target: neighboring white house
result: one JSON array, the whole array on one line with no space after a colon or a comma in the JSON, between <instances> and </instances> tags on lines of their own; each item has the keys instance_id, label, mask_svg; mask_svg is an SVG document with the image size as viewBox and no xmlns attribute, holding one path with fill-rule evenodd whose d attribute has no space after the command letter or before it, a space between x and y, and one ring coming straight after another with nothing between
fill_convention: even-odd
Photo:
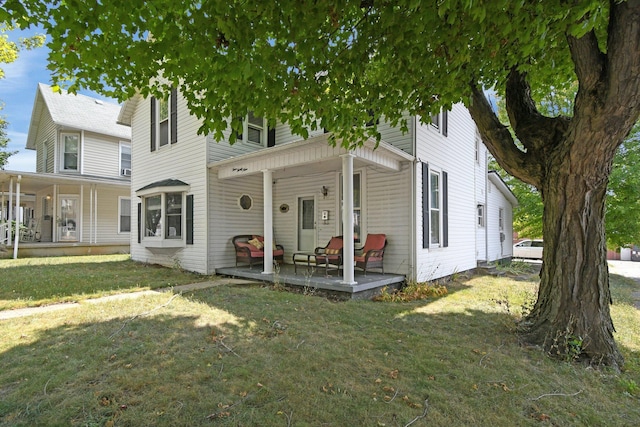
<instances>
[{"instance_id":1,"label":"neighboring white house","mask_svg":"<svg viewBox=\"0 0 640 427\"><path fill-rule=\"evenodd\" d=\"M130 182L131 178L131 129L116 122L120 106L86 96L54 92L49 85L38 84L28 133L26 149L36 150L36 172L0 171L0 188L2 203L0 222L6 223L17 218L22 225L22 232L8 240L7 232L1 233L2 243L13 245L16 241L29 242L23 248L31 247L30 253L61 253L51 249L57 243L86 248L85 252L97 253L129 251L131 220ZM42 252L48 242L49 251Z\"/></svg>"},{"instance_id":2,"label":"neighboring white house","mask_svg":"<svg viewBox=\"0 0 640 427\"><path fill-rule=\"evenodd\" d=\"M132 126L132 161L136 172L132 179L133 206L131 253L134 260L171 265L206 274L235 265L235 253L230 238L240 234L264 234L267 261L272 241L285 247L285 262L290 262L292 253L323 246L335 235L345 235L345 266L342 283L354 284L353 260L349 261L349 235L360 246L369 233L385 233L388 240L384 261L385 272L405 275L411 279L428 280L475 268L478 262L508 257L509 248L492 229L500 226L496 223L480 234L477 215L479 200L486 206L488 225L502 211L502 232L509 238L511 234L511 204L516 201L497 188L488 174L484 145L476 146L476 127L467 110L461 104L434 117L431 124L422 124L417 117L409 117L409 133L381 124L382 141L377 148L372 140L351 151L328 145L328 135L321 130L312 132L306 140L294 135L286 124L278 124L275 129L268 128L265 120L250 114L246 119L241 139L233 145L196 133L201 123L188 111L184 98L175 91L166 99L135 97L124 103L118 121ZM354 227L342 226L342 206L350 215L345 215L346 221L353 219ZM265 274L272 271L271 263L265 262Z\"/></svg>"}]
</instances>

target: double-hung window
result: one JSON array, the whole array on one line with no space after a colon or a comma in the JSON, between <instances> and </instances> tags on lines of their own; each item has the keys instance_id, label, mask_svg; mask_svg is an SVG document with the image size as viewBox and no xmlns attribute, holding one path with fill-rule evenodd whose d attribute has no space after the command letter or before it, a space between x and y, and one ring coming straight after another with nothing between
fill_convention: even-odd
<instances>
[{"instance_id":1,"label":"double-hung window","mask_svg":"<svg viewBox=\"0 0 640 427\"><path fill-rule=\"evenodd\" d=\"M129 233L131 230L131 199L127 197L119 197L119 210L118 229L118 233Z\"/></svg>"},{"instance_id":2,"label":"double-hung window","mask_svg":"<svg viewBox=\"0 0 640 427\"><path fill-rule=\"evenodd\" d=\"M271 147L275 145L275 129L272 128L268 128L266 118L256 115L250 110L247 115L243 120L243 124L242 133L237 134L237 139L241 141L245 141L249 144L262 147Z\"/></svg>"},{"instance_id":3,"label":"double-hung window","mask_svg":"<svg viewBox=\"0 0 640 427\"><path fill-rule=\"evenodd\" d=\"M61 133L61 150L62 154L61 159L61 169L64 171L80 171L80 149L81 151L80 136L78 133Z\"/></svg>"},{"instance_id":4,"label":"double-hung window","mask_svg":"<svg viewBox=\"0 0 640 427\"><path fill-rule=\"evenodd\" d=\"M151 97L150 112L151 110L151 132L150 151L155 151L160 148L164 147L168 145L177 143L177 90L172 88L169 94L160 98Z\"/></svg>"},{"instance_id":5,"label":"double-hung window","mask_svg":"<svg viewBox=\"0 0 640 427\"><path fill-rule=\"evenodd\" d=\"M440 188L440 173L431 171L430 176L430 245L436 246L440 244L440 225L441 217Z\"/></svg>"},{"instance_id":6,"label":"double-hung window","mask_svg":"<svg viewBox=\"0 0 640 427\"><path fill-rule=\"evenodd\" d=\"M131 176L131 144L120 142L120 176Z\"/></svg>"},{"instance_id":7,"label":"double-hung window","mask_svg":"<svg viewBox=\"0 0 640 427\"><path fill-rule=\"evenodd\" d=\"M482 204L478 204L477 207L477 225L480 229L485 227L485 206Z\"/></svg>"},{"instance_id":8,"label":"double-hung window","mask_svg":"<svg viewBox=\"0 0 640 427\"><path fill-rule=\"evenodd\" d=\"M435 130L440 133L444 136L448 136L448 114L447 110L441 110L440 112L431 115L431 127Z\"/></svg>"},{"instance_id":9,"label":"double-hung window","mask_svg":"<svg viewBox=\"0 0 640 427\"><path fill-rule=\"evenodd\" d=\"M423 210L422 214L423 238L423 248L448 247L448 176L447 172L430 169L428 164L422 163L422 184Z\"/></svg>"}]
</instances>

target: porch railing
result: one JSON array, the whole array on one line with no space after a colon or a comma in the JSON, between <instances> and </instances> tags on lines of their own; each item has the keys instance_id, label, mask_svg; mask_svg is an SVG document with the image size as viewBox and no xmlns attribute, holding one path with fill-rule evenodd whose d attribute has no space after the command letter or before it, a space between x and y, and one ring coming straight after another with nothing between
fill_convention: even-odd
<instances>
[{"instance_id":1,"label":"porch railing","mask_svg":"<svg viewBox=\"0 0 640 427\"><path fill-rule=\"evenodd\" d=\"M0 245L8 245L10 240L10 230L9 223L5 222L4 223L0 223Z\"/></svg>"}]
</instances>

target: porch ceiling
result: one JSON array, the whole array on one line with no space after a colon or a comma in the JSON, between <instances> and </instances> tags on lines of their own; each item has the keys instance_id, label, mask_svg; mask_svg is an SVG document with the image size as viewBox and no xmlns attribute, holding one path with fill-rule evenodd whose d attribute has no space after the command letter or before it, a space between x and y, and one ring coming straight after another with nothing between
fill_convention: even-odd
<instances>
[{"instance_id":1,"label":"porch ceiling","mask_svg":"<svg viewBox=\"0 0 640 427\"><path fill-rule=\"evenodd\" d=\"M328 143L329 134L323 134L306 140L302 140L265 149L209 164L209 168L218 172L219 179L228 179L260 173L264 170L272 170L274 178L281 178L312 174L316 173L341 169L341 155L349 153L354 155L354 168L369 164L392 171L399 171L403 162L413 161L414 157L388 144L381 142L376 149L374 140L367 140L362 146L350 151L338 145L334 147Z\"/></svg>"},{"instance_id":2,"label":"porch ceiling","mask_svg":"<svg viewBox=\"0 0 640 427\"><path fill-rule=\"evenodd\" d=\"M12 177L15 186L19 175L21 178L21 193L35 193L50 187L55 184L64 185L90 185L94 184L126 188L130 187L130 181L125 179L115 179L85 176L66 176L61 174L41 173L2 170L0 173L0 193L4 192L8 192L10 181Z\"/></svg>"}]
</instances>

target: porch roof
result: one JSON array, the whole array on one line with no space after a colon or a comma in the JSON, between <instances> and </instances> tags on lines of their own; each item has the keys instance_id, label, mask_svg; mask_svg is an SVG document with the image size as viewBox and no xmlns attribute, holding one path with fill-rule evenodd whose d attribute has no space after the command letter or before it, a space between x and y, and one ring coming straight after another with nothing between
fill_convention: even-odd
<instances>
[{"instance_id":1,"label":"porch roof","mask_svg":"<svg viewBox=\"0 0 640 427\"><path fill-rule=\"evenodd\" d=\"M0 193L6 190L5 183L7 186L11 178L14 178L14 183L19 175L21 178L21 192L26 193L37 192L55 184L64 185L91 185L93 184L126 188L130 187L130 180L123 178L109 178L81 175L71 175L47 173L39 173L19 171L0 170Z\"/></svg>"},{"instance_id":2,"label":"porch roof","mask_svg":"<svg viewBox=\"0 0 640 427\"><path fill-rule=\"evenodd\" d=\"M348 154L353 154L356 168L359 164L372 164L393 171L400 171L402 163L415 160L413 156L389 144L381 141L377 147L374 139L366 140L363 145L352 150L348 150L340 146L338 142L335 147L329 144L329 134L324 134L304 140L301 140L264 149L208 164L209 169L217 170L219 179L227 179L260 173L264 170L273 170L278 177L291 176L296 176L302 173L307 174L311 172L341 169L341 155ZM304 165L304 171L292 169Z\"/></svg>"}]
</instances>

